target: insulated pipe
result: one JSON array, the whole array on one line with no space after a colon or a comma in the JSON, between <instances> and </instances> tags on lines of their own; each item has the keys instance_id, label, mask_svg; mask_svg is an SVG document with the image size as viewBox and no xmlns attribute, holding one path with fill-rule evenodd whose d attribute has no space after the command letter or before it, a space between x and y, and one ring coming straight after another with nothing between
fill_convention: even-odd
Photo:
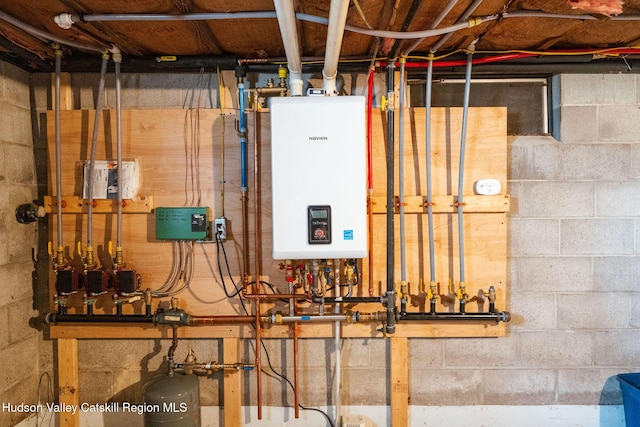
<instances>
[{"instance_id":1,"label":"insulated pipe","mask_svg":"<svg viewBox=\"0 0 640 427\"><path fill-rule=\"evenodd\" d=\"M93 175L95 166L97 146L97 142L99 130L100 118L104 92L105 79L109 57L109 53L105 51L102 55L102 59L98 93L95 110L93 134L92 135L88 182L88 199L87 222L87 262L90 266L94 264L93 255L92 236L93 198Z\"/></svg>"},{"instance_id":2,"label":"insulated pipe","mask_svg":"<svg viewBox=\"0 0 640 427\"><path fill-rule=\"evenodd\" d=\"M386 137L387 141L387 195L386 230L387 234L386 245L386 270L387 289L385 294L386 298L386 307L387 317L385 329L387 333L395 333L395 328L394 318L395 314L395 301L396 297L394 271L395 264L394 243L395 236L394 223L395 206L394 187L394 107L393 103L394 97L394 73L395 67L392 62L387 68L387 133Z\"/></svg>"},{"instance_id":3,"label":"insulated pipe","mask_svg":"<svg viewBox=\"0 0 640 427\"><path fill-rule=\"evenodd\" d=\"M348 0L331 0L329 15L329 22L327 32L327 37L324 67L322 72L323 78L323 88L325 91L325 95L337 95L336 82L338 65L350 1Z\"/></svg>"},{"instance_id":4,"label":"insulated pipe","mask_svg":"<svg viewBox=\"0 0 640 427\"><path fill-rule=\"evenodd\" d=\"M291 96L303 96L302 89L303 85L302 74L302 64L300 54L301 52L297 30L297 25L293 0L274 0L274 4L287 60L287 65L289 73L289 84Z\"/></svg>"}]
</instances>

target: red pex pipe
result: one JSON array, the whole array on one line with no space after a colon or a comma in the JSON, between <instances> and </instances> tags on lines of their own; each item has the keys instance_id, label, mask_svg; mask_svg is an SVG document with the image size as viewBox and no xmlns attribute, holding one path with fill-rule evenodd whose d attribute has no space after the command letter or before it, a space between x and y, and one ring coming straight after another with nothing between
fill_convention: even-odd
<instances>
[{"instance_id":1,"label":"red pex pipe","mask_svg":"<svg viewBox=\"0 0 640 427\"><path fill-rule=\"evenodd\" d=\"M565 54L569 55L578 54L587 54L607 56L608 55L617 55L640 54L640 48L612 48L610 49L579 49L556 51L549 51L547 56L560 55ZM530 57L541 56L545 56L545 52L536 53L518 52L510 53L473 59L472 63L473 65L490 63L520 59ZM439 61L433 60L433 67L454 67L466 65L466 60L461 60ZM419 62L405 62L405 68L427 68L429 61L423 61ZM381 67L387 67L388 61L381 61L376 64Z\"/></svg>"}]
</instances>

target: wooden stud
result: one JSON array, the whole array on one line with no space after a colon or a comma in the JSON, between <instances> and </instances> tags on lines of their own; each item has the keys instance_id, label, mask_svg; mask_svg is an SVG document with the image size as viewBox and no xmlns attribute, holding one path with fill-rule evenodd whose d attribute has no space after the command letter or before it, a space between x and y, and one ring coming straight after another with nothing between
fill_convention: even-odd
<instances>
[{"instance_id":1,"label":"wooden stud","mask_svg":"<svg viewBox=\"0 0 640 427\"><path fill-rule=\"evenodd\" d=\"M241 411L242 405L242 378L241 371L224 371L224 426L230 427L242 425L242 415ZM236 338L225 338L223 341L223 359L224 363L235 363L239 360L241 340Z\"/></svg>"},{"instance_id":2,"label":"wooden stud","mask_svg":"<svg viewBox=\"0 0 640 427\"><path fill-rule=\"evenodd\" d=\"M404 427L408 426L409 397L408 369L408 339L403 337L398 337L394 336L390 338L390 371L391 393L390 403L391 405L391 427Z\"/></svg>"},{"instance_id":3,"label":"wooden stud","mask_svg":"<svg viewBox=\"0 0 640 427\"><path fill-rule=\"evenodd\" d=\"M79 402L78 351L76 339L57 339L57 360L58 392L58 399L61 407L78 408ZM61 427L71 427L80 426L80 411L78 410L71 412L64 410L58 411L58 425Z\"/></svg>"}]
</instances>

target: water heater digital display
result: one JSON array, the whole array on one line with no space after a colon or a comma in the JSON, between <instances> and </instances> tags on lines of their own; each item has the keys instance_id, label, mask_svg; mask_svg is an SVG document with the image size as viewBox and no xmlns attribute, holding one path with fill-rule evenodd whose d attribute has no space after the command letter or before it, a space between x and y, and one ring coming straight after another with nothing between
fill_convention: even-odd
<instances>
[{"instance_id":1,"label":"water heater digital display","mask_svg":"<svg viewBox=\"0 0 640 427\"><path fill-rule=\"evenodd\" d=\"M308 244L331 244L331 206L308 206Z\"/></svg>"},{"instance_id":2,"label":"water heater digital display","mask_svg":"<svg viewBox=\"0 0 640 427\"><path fill-rule=\"evenodd\" d=\"M316 97L270 97L271 132L273 259L285 259L363 258L367 256L366 167L366 138L365 99L361 96L320 96Z\"/></svg>"}]
</instances>

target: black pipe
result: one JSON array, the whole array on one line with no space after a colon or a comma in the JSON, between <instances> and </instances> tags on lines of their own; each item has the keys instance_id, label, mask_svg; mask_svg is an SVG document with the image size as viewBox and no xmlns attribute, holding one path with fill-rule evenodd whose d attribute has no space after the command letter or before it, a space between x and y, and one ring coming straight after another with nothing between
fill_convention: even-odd
<instances>
[{"instance_id":1,"label":"black pipe","mask_svg":"<svg viewBox=\"0 0 640 427\"><path fill-rule=\"evenodd\" d=\"M55 324L60 323L154 323L154 317L145 315L122 315L100 314L61 314L57 312L53 312L46 315L46 322Z\"/></svg>"},{"instance_id":2,"label":"black pipe","mask_svg":"<svg viewBox=\"0 0 640 427\"><path fill-rule=\"evenodd\" d=\"M422 6L423 0L413 0L413 1L402 25L400 31L402 32L406 32L413 21L419 8ZM395 42L390 52L390 57L396 57L399 53L400 48L403 44L403 40L399 39L395 41Z\"/></svg>"},{"instance_id":3,"label":"black pipe","mask_svg":"<svg viewBox=\"0 0 640 427\"><path fill-rule=\"evenodd\" d=\"M412 312L400 313L398 317L398 321L493 321L497 323L501 321L508 322L512 319L510 313L505 311L506 312L484 313L439 313L417 312Z\"/></svg>"},{"instance_id":4,"label":"black pipe","mask_svg":"<svg viewBox=\"0 0 640 427\"><path fill-rule=\"evenodd\" d=\"M387 131L386 135L387 141L387 200L386 225L387 229L386 254L386 272L387 276L386 307L387 317L385 329L387 334L395 333L395 313L396 293L394 280L395 257L394 250L394 241L395 237L394 226L395 202L394 189L394 94L394 74L395 66L392 60L387 67L387 94L388 98L387 117Z\"/></svg>"},{"instance_id":5,"label":"black pipe","mask_svg":"<svg viewBox=\"0 0 640 427\"><path fill-rule=\"evenodd\" d=\"M222 70L234 70L238 63L237 57L233 55L190 55L192 56L159 57L145 57L127 56L127 60L122 62L121 67L121 72L128 73L136 72L143 73L184 72L198 72L202 69L210 71L214 71L218 68ZM63 72L94 72L99 65L100 59L100 55L86 55L63 61L62 68Z\"/></svg>"}]
</instances>

